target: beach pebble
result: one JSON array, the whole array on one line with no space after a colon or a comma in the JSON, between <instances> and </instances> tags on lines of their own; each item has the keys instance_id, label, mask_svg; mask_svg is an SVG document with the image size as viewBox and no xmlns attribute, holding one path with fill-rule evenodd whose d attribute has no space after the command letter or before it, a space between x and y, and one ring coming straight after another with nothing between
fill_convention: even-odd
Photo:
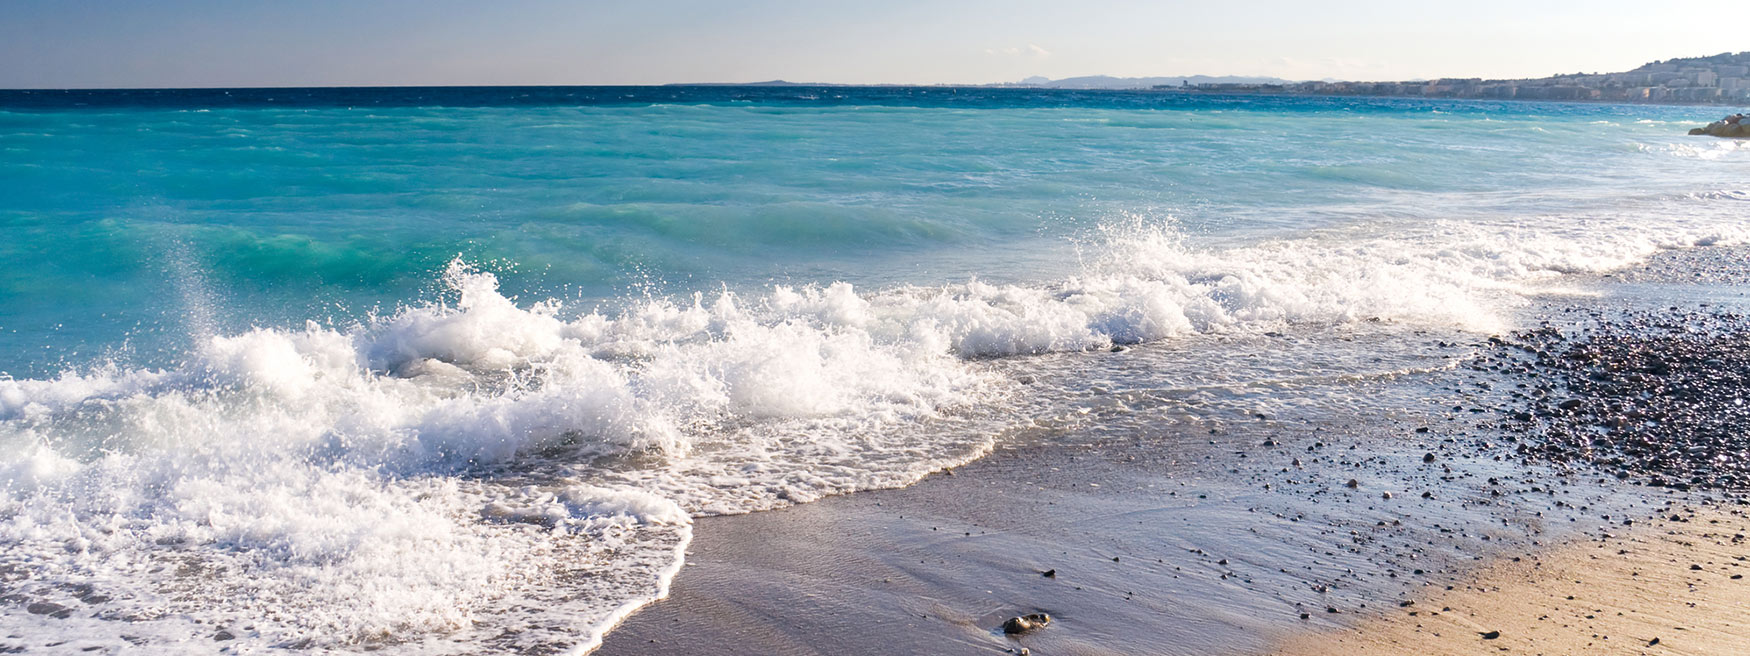
<instances>
[{"instance_id":1,"label":"beach pebble","mask_svg":"<svg viewBox=\"0 0 1750 656\"><path fill-rule=\"evenodd\" d=\"M59 619L66 619L72 614L72 610L62 605L50 602L34 602L26 605L26 611L31 614L36 615L45 615Z\"/></svg>"},{"instance_id":2,"label":"beach pebble","mask_svg":"<svg viewBox=\"0 0 1750 656\"><path fill-rule=\"evenodd\" d=\"M1002 627L1004 633L1013 635L1022 634L1038 630L1050 624L1052 619L1047 613L1034 613L1021 616L1012 617L1005 621Z\"/></svg>"}]
</instances>

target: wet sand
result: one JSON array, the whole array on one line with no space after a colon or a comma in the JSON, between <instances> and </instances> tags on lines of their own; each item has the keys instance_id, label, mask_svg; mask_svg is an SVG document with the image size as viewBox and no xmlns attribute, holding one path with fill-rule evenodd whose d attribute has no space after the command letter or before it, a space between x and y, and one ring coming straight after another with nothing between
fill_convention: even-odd
<instances>
[{"instance_id":1,"label":"wet sand","mask_svg":"<svg viewBox=\"0 0 1750 656\"><path fill-rule=\"evenodd\" d=\"M651 606L608 635L601 654L1010 653L1025 648L1041 654L1254 654L1305 630L1330 630L1413 598L1426 586L1456 584L1481 562L1509 553L1524 553L1610 524L1606 517L1657 512L1661 493L1618 495L1584 477L1497 460L1447 432L1470 424L1456 413L1428 416L1441 432L1415 433L1421 422L1404 418L1402 435L1365 434L1365 426L1306 425L1284 420L1223 427L1213 440L1188 440L1197 431L1186 425L1155 439L1180 443L1172 450L1155 441L1002 450L949 475L937 475L909 488L839 497L782 510L700 520L691 553L669 599ZM1031 635L1008 637L999 628L1009 616L1048 612L1056 621Z\"/></svg>"},{"instance_id":2,"label":"wet sand","mask_svg":"<svg viewBox=\"0 0 1750 656\"><path fill-rule=\"evenodd\" d=\"M1421 653L1532 653L1597 653L1584 640L1688 645L1650 653L1712 653L1744 643L1730 614L1748 609L1728 573L1750 549L1717 536L1745 533L1740 516L1707 510L1686 522L1669 518L1733 496L1702 484L1678 490L1585 458L1541 458L1518 414L1543 371L1504 366L1500 354L1515 347L1471 335L1462 343L1428 339L1455 366L1406 376L1338 381L1328 389L1295 391L1312 398L1339 389L1344 403L1292 402L1276 414L1190 413L1168 404L1086 423L1119 429L1039 434L1005 441L984 459L902 489L865 492L752 515L703 518L670 598L647 607L609 634L599 654L993 654L1228 654ZM1731 281L1696 287L1681 276L1696 266L1658 261L1618 295L1558 301L1585 306L1664 308L1680 289L1684 311L1743 297ZM1055 619L1042 630L1014 637L1001 631L1006 618L1040 611ZM1742 250L1705 249L1685 256L1742 268Z\"/></svg>"}]
</instances>

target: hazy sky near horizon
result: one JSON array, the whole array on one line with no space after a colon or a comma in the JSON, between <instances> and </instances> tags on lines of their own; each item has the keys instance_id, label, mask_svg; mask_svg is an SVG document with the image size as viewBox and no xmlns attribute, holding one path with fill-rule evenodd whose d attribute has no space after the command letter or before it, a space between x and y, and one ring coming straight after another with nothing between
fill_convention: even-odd
<instances>
[{"instance_id":1,"label":"hazy sky near horizon","mask_svg":"<svg viewBox=\"0 0 1750 656\"><path fill-rule=\"evenodd\" d=\"M804 0L565 2L554 0L308 0L296 3L243 0L0 0L0 88L532 84L643 84L785 80L854 83L990 83L1036 76L1266 75L1294 79L1330 78L1384 80L1443 77L1538 77L1558 73L1624 70L1652 60L1750 49L1736 20L1713 17L1740 5L1685 0L1556 2L1480 0L1452 5L1397 0L1196 2L975 0L961 2Z\"/></svg>"}]
</instances>

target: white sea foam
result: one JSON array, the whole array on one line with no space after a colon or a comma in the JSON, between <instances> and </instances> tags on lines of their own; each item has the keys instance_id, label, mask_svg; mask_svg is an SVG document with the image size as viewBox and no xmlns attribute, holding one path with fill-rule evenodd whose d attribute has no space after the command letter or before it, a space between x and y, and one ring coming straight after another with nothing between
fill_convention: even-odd
<instances>
[{"instance_id":1,"label":"white sea foam","mask_svg":"<svg viewBox=\"0 0 1750 656\"><path fill-rule=\"evenodd\" d=\"M1033 403L980 358L1102 348L1200 333L1247 332L1370 321L1488 332L1504 328L1505 309L1571 274L1617 269L1663 249L1743 240L1745 232L1727 222L1675 221L1656 231L1619 219L1565 217L1548 225L1437 223L1388 233L1370 225L1226 248L1194 247L1172 229L1137 221L1113 227L1092 247L1082 274L1046 285L966 283L862 292L845 283L639 301L613 313L569 314L556 300L521 304L499 291L495 277L456 262L443 274L450 296L343 329L316 325L208 336L181 366L157 371L108 365L39 380L0 379L0 564L11 575L0 587L31 602L0 611L0 633L84 637L70 647L122 645L125 633L159 654L244 646L375 647L434 653L495 648L589 649L630 609L663 594L689 538L691 515L751 511L853 490L900 485L983 453L1003 426L1025 419Z\"/></svg>"},{"instance_id":2,"label":"white sea foam","mask_svg":"<svg viewBox=\"0 0 1750 656\"><path fill-rule=\"evenodd\" d=\"M1736 155L1750 149L1742 139L1727 139L1708 137L1700 137L1689 141L1652 144L1638 144L1641 150L1662 153L1678 157L1705 160L1715 160Z\"/></svg>"}]
</instances>

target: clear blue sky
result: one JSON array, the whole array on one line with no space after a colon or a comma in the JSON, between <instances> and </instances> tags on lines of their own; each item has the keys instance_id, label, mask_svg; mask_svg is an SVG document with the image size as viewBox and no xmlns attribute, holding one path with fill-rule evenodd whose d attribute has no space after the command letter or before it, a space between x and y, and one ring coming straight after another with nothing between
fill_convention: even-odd
<instances>
[{"instance_id":1,"label":"clear blue sky","mask_svg":"<svg viewBox=\"0 0 1750 656\"><path fill-rule=\"evenodd\" d=\"M1033 76L1267 75L1297 79L1403 79L1447 76L1532 77L1562 72L1623 70L1650 60L1750 49L1741 21L1748 4L1725 2L1591 0L1579 2L1473 0L1469 2L1256 0L1195 2L974 0L965 2L789 0L627 0L612 2L537 0L302 0L0 0L0 88L465 84L649 84L673 82L787 80L857 83L987 83Z\"/></svg>"}]
</instances>

